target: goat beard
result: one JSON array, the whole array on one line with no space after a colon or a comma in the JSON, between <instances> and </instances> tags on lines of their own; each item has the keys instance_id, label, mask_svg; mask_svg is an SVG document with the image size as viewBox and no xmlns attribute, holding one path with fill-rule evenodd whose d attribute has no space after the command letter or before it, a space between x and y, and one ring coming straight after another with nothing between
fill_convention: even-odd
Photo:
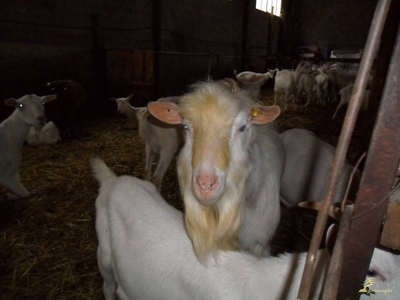
<instances>
[{"instance_id":1,"label":"goat beard","mask_svg":"<svg viewBox=\"0 0 400 300\"><path fill-rule=\"evenodd\" d=\"M208 206L201 204L194 195L191 182L192 172L191 164L184 163L182 164L178 163L178 169L180 185L184 200L185 210L185 223L187 232L192 242L195 254L200 262L205 262L209 254L214 254L217 249L230 251L239 249L238 237L243 218L243 207L245 199L245 191L244 186L249 170L248 163L242 162L237 162L231 165L227 173L228 175L224 189L218 201L212 205Z\"/></svg>"}]
</instances>

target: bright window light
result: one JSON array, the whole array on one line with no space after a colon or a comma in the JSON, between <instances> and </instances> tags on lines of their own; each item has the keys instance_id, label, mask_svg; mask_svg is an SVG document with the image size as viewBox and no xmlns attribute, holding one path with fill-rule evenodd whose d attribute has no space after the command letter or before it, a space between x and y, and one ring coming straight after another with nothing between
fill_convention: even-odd
<instances>
[{"instance_id":1,"label":"bright window light","mask_svg":"<svg viewBox=\"0 0 400 300\"><path fill-rule=\"evenodd\" d=\"M257 0L256 3L256 9L263 10L261 11L272 13L277 16L280 17L281 9L281 0Z\"/></svg>"}]
</instances>

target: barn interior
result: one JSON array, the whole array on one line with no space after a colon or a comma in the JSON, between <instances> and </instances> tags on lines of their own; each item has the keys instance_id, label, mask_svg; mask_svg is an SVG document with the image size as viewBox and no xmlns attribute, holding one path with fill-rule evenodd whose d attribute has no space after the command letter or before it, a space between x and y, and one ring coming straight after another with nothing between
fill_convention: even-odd
<instances>
[{"instance_id":1,"label":"barn interior","mask_svg":"<svg viewBox=\"0 0 400 300\"><path fill-rule=\"evenodd\" d=\"M0 12L0 121L7 119L15 109L5 105L3 100L33 94L41 96L53 94L46 84L56 80L75 80L86 92L86 102L82 109L81 129L75 137L66 137L54 145L24 145L19 172L21 181L31 194L28 198L0 202L0 290L2 299L99 299L103 297L102 280L96 261L95 203L99 186L92 174L88 159L99 155L117 175L130 175L144 179L145 145L134 125L124 116L118 113L116 103L109 99L132 96L131 105L139 108L162 97L179 96L189 91L189 86L199 81L235 78L235 73L246 71L265 73L271 69L294 69L304 60L319 64L331 62L350 72L358 72L379 2L385 1L369 0L339 1L291 0L273 1L272 12L265 11L267 1L244 0L134 1L123 0L113 1L40 1L4 0ZM348 162L354 166L363 152L367 151L374 128L384 87L398 40L399 19L394 15L399 4L388 1L390 6L378 51L373 59L372 69L382 68L370 85L375 88L374 101L367 110L359 112L346 156ZM305 106L307 99L302 97L296 102L289 102L274 124L279 133L295 128L307 129L332 146L337 146L346 115L345 107L332 119L338 102ZM308 251L317 217L317 212L282 207L280 226L273 242L272 252L275 256L285 252ZM179 189L175 157L164 178L161 193L167 202L180 210L184 209ZM270 79L261 87L260 100L266 105L274 105L274 79ZM396 176L399 148L394 148L396 165L383 180L389 191ZM0 186L0 196L10 192ZM398 64L392 72L399 74ZM360 166L366 168L367 161ZM388 143L388 149L395 147Z\"/></svg>"}]
</instances>

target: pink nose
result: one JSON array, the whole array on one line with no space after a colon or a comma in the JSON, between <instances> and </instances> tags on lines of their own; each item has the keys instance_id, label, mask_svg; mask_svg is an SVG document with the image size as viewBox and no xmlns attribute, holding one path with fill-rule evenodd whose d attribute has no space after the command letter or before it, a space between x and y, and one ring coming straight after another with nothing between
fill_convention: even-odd
<instances>
[{"instance_id":1,"label":"pink nose","mask_svg":"<svg viewBox=\"0 0 400 300\"><path fill-rule=\"evenodd\" d=\"M217 181L217 179L215 175L205 174L199 174L196 179L196 182L200 189L204 192L208 192L213 190L213 187Z\"/></svg>"},{"instance_id":2,"label":"pink nose","mask_svg":"<svg viewBox=\"0 0 400 300\"><path fill-rule=\"evenodd\" d=\"M195 189L200 201L204 204L210 203L218 197L220 188L220 178L213 173L214 172L202 172L197 175L195 179L196 183L196 185Z\"/></svg>"}]
</instances>

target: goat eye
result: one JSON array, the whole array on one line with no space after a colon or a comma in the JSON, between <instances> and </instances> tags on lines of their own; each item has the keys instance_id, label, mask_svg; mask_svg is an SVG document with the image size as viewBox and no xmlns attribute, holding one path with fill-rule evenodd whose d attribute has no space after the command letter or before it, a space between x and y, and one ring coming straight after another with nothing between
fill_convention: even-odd
<instances>
[{"instance_id":1,"label":"goat eye","mask_svg":"<svg viewBox=\"0 0 400 300\"><path fill-rule=\"evenodd\" d=\"M19 103L18 105L21 109L23 106L23 104Z\"/></svg>"},{"instance_id":2,"label":"goat eye","mask_svg":"<svg viewBox=\"0 0 400 300\"><path fill-rule=\"evenodd\" d=\"M375 277L378 275L377 271L373 270L374 269L369 269L367 273L368 276Z\"/></svg>"},{"instance_id":3,"label":"goat eye","mask_svg":"<svg viewBox=\"0 0 400 300\"><path fill-rule=\"evenodd\" d=\"M242 132L246 129L246 125L242 125L239 129L240 132Z\"/></svg>"},{"instance_id":4,"label":"goat eye","mask_svg":"<svg viewBox=\"0 0 400 300\"><path fill-rule=\"evenodd\" d=\"M45 102L43 100L42 105L45 105Z\"/></svg>"},{"instance_id":5,"label":"goat eye","mask_svg":"<svg viewBox=\"0 0 400 300\"><path fill-rule=\"evenodd\" d=\"M182 124L185 130L189 130L189 126L186 124Z\"/></svg>"}]
</instances>

